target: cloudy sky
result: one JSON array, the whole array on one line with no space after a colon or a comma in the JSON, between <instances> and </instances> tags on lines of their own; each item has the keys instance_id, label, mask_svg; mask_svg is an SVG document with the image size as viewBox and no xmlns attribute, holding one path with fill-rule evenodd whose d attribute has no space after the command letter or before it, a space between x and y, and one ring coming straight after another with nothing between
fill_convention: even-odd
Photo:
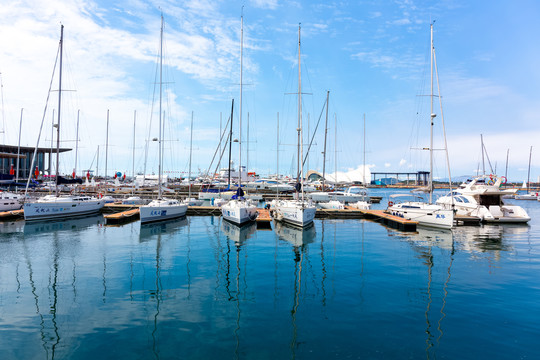
<instances>
[{"instance_id":1,"label":"cloudy sky","mask_svg":"<svg viewBox=\"0 0 540 360\"><path fill-rule=\"evenodd\" d=\"M44 112L58 47L61 23L64 27L63 91L62 95L61 146L75 148L77 114L80 109L79 169L96 168L98 145L100 175L105 171L107 120L109 110L108 173L132 171L134 117L135 125L135 172L144 171L146 141L157 136L156 61L159 48L160 12L164 17L164 76L165 170L174 175L188 171L190 123L193 112L193 171L207 170L218 145L220 126L226 124L234 97L234 138L239 138L240 22L243 6L244 28L242 126L243 164L263 175L277 172L277 119L279 114L279 172L293 174L296 163L297 96L298 82L298 27L301 22L303 114L305 132L313 133L322 112L309 159L309 168L322 171L326 92L330 92L326 167L330 172L354 169L364 163L363 116L366 120L366 161L372 172L429 170L427 153L417 149L429 146L429 99L430 85L429 54L430 22L435 20L434 37L452 175L472 175L482 164L480 137L482 133L491 165L500 174L504 174L508 156L508 178L517 181L526 180L529 149L533 146L531 178L540 176L540 66L539 28L540 4L534 0L477 2L461 0L437 1L337 1L225 0L175 1L3 0L0 9L0 70L2 82L2 142L16 145L22 107L23 111L22 145L35 146L43 118L40 146L50 147L53 112L58 106L58 81L55 74L45 116ZM156 142L150 142L146 163L148 173L157 171ZM441 110L436 102L435 148L442 149ZM74 152L62 156L60 170L71 174L75 161ZM440 151L435 160L435 176L447 177L444 159ZM238 144L233 144L233 160L238 164ZM486 172L491 172L486 158Z\"/></svg>"}]
</instances>

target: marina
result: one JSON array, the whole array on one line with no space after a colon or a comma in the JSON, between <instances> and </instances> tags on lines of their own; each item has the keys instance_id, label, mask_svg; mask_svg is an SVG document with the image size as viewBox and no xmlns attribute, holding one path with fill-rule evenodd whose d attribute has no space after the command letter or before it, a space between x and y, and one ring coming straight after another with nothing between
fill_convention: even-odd
<instances>
[{"instance_id":1,"label":"marina","mask_svg":"<svg viewBox=\"0 0 540 360\"><path fill-rule=\"evenodd\" d=\"M243 4L213 0L170 3L139 1L84 3L70 0L63 2L15 2L3 8L5 37L0 37L0 359L472 359L540 359L540 178L536 164L538 81L526 81L537 68L535 44L522 35L536 33L539 4L480 4L458 0L434 5L424 0L389 2L327 2L259 0Z\"/></svg>"},{"instance_id":2,"label":"marina","mask_svg":"<svg viewBox=\"0 0 540 360\"><path fill-rule=\"evenodd\" d=\"M0 349L7 358L63 358L80 359L100 356L103 348L114 341L116 352L126 358L171 358L181 350L185 358L268 358L345 357L357 356L393 358L397 357L534 358L539 354L536 341L540 328L532 315L540 311L537 273L540 267L540 202L528 202L524 205L533 219L529 225L501 225L461 226L449 231L420 227L407 233L366 219L340 219L316 218L312 227L301 229L277 222L272 222L272 231L258 229L257 222L240 227L223 220L219 215L192 216L170 221L142 225L137 221L118 226L106 226L103 215L67 220L40 222L11 221L0 224L0 286L2 293L0 324L3 333ZM384 201L393 191L380 192Z\"/></svg>"}]
</instances>

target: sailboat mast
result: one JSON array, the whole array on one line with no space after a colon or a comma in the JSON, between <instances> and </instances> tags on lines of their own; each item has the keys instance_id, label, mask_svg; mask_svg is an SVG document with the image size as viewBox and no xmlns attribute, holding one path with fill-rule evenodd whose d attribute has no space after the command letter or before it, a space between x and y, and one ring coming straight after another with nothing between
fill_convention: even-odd
<instances>
[{"instance_id":1,"label":"sailboat mast","mask_svg":"<svg viewBox=\"0 0 540 360\"><path fill-rule=\"evenodd\" d=\"M132 169L133 183L135 180L134 166L135 158L135 140L136 122L136 110L134 110L134 116L133 135L133 140L132 159Z\"/></svg>"},{"instance_id":2,"label":"sailboat mast","mask_svg":"<svg viewBox=\"0 0 540 360\"><path fill-rule=\"evenodd\" d=\"M240 92L239 115L239 183L238 183L241 188L242 174L242 104L243 82L243 14L241 17L241 26L240 59Z\"/></svg>"},{"instance_id":3,"label":"sailboat mast","mask_svg":"<svg viewBox=\"0 0 540 360\"><path fill-rule=\"evenodd\" d=\"M106 181L107 178L108 166L108 147L109 129L109 108L107 111L106 136L106 143L105 162L105 171L104 175Z\"/></svg>"},{"instance_id":4,"label":"sailboat mast","mask_svg":"<svg viewBox=\"0 0 540 360\"><path fill-rule=\"evenodd\" d=\"M231 159L232 143L232 139L233 119L234 99L232 99L230 123L229 145L229 150L228 169L228 188L226 189L230 189L231 181Z\"/></svg>"},{"instance_id":5,"label":"sailboat mast","mask_svg":"<svg viewBox=\"0 0 540 360\"><path fill-rule=\"evenodd\" d=\"M298 31L298 154L297 159L299 166L299 179L296 180L302 183L301 184L302 204L304 201L303 176L303 162L299 159L303 159L303 146L302 121L302 117L301 94L302 96L301 87L301 24L299 24Z\"/></svg>"},{"instance_id":6,"label":"sailboat mast","mask_svg":"<svg viewBox=\"0 0 540 360\"><path fill-rule=\"evenodd\" d=\"M326 113L325 128L324 135L325 133L324 140L323 161L323 182L322 191L325 191L325 186L326 178L325 180L326 156L326 152L327 138L328 126L327 128L328 122L328 116L329 96L329 91L327 91L326 108Z\"/></svg>"},{"instance_id":7,"label":"sailboat mast","mask_svg":"<svg viewBox=\"0 0 540 360\"><path fill-rule=\"evenodd\" d=\"M276 180L279 181L279 111L277 114L277 125L276 148ZM277 185L276 188L276 200L278 197L279 191Z\"/></svg>"},{"instance_id":8,"label":"sailboat mast","mask_svg":"<svg viewBox=\"0 0 540 360\"><path fill-rule=\"evenodd\" d=\"M505 178L507 179L508 163L509 153L509 149L507 149L506 163L505 170Z\"/></svg>"},{"instance_id":9,"label":"sailboat mast","mask_svg":"<svg viewBox=\"0 0 540 360\"><path fill-rule=\"evenodd\" d=\"M532 145L530 148L529 162L528 167L527 188L528 193L529 192L530 182L530 169L531 165L532 149Z\"/></svg>"},{"instance_id":10,"label":"sailboat mast","mask_svg":"<svg viewBox=\"0 0 540 360\"><path fill-rule=\"evenodd\" d=\"M431 100L430 107L431 105L430 116L430 157L430 171L428 189L429 187L429 203L432 204L433 186L433 135L434 119L436 115L434 114L433 109L433 59L434 44L433 43L433 24L430 24L430 28L431 40L430 44L431 48L430 60L431 78L430 83L431 81L431 97L430 95Z\"/></svg>"},{"instance_id":11,"label":"sailboat mast","mask_svg":"<svg viewBox=\"0 0 540 360\"><path fill-rule=\"evenodd\" d=\"M160 98L159 105L159 144L158 142L159 150L159 157L158 180L158 199L161 199L162 195L162 191L161 187L162 181L162 80L163 48L163 25L164 21L163 19L163 15L161 15L161 19L160 42L160 51L159 49L160 57L160 80L159 84L160 84L159 94Z\"/></svg>"},{"instance_id":12,"label":"sailboat mast","mask_svg":"<svg viewBox=\"0 0 540 360\"><path fill-rule=\"evenodd\" d=\"M365 112L363 115L363 178L363 183L365 187L366 183L366 176L365 178L366 170L366 162L365 155L366 137L366 127Z\"/></svg>"},{"instance_id":13,"label":"sailboat mast","mask_svg":"<svg viewBox=\"0 0 540 360\"><path fill-rule=\"evenodd\" d=\"M79 108L77 115L77 121L76 136L76 140L75 159L75 164L73 174L73 178L77 177L76 176L77 166L78 152L79 128L79 122L80 110Z\"/></svg>"},{"instance_id":14,"label":"sailboat mast","mask_svg":"<svg viewBox=\"0 0 540 360\"><path fill-rule=\"evenodd\" d=\"M482 165L483 175L485 175L485 168L484 153L484 149L483 136L481 133L481 147L482 161Z\"/></svg>"},{"instance_id":15,"label":"sailboat mast","mask_svg":"<svg viewBox=\"0 0 540 360\"><path fill-rule=\"evenodd\" d=\"M22 126L23 112L23 108L21 108L21 113L19 131L18 148L17 153L16 170L15 177L15 181L18 182L19 169L20 161L20 157L19 159L20 153L20 146L21 134Z\"/></svg>"},{"instance_id":16,"label":"sailboat mast","mask_svg":"<svg viewBox=\"0 0 540 360\"><path fill-rule=\"evenodd\" d=\"M190 138L190 158L189 162L188 181L188 202L191 198L191 176L192 156L192 147L193 127L193 120L194 112L192 111L191 123Z\"/></svg>"},{"instance_id":17,"label":"sailboat mast","mask_svg":"<svg viewBox=\"0 0 540 360\"><path fill-rule=\"evenodd\" d=\"M58 107L57 130L57 143L56 164L56 168L55 195L58 196L58 191L59 169L59 159L60 137L60 130L61 108L62 81L62 69L63 47L63 33L64 25L61 25L61 35L59 45L60 54L59 69L59 74Z\"/></svg>"}]
</instances>

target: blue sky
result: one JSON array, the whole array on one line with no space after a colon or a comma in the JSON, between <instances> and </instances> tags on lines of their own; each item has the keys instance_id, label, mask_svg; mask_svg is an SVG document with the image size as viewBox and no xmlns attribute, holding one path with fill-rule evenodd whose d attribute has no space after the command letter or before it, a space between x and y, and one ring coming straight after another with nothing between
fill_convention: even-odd
<instances>
[{"instance_id":1,"label":"blue sky","mask_svg":"<svg viewBox=\"0 0 540 360\"><path fill-rule=\"evenodd\" d=\"M104 171L107 109L110 113L108 173L132 171L133 115L136 110L135 172L144 170L144 141L157 136L156 115L154 111L152 130L148 131L159 41L160 8L165 18L166 134L165 170L177 174L188 169L190 119L194 113L193 170L207 170L217 145L221 112L224 125L230 113L231 98L239 102L240 16L244 5L243 165L247 159L247 120L249 112L249 168L263 175L276 172L276 143L277 113L280 119L280 173L292 174L295 164L297 98L286 93L297 92L298 23L302 23L302 85L303 91L304 129L313 131L328 90L330 94L327 170L347 171L363 164L363 113L366 117L366 161L372 172L428 170L427 153L411 149L428 146L429 97L419 96L429 94L429 23L435 19L435 43L452 175L473 175L481 160L480 137L482 133L492 164L500 175L505 173L506 152L509 148L509 179L517 181L526 180L529 149L533 145L531 178L540 176L540 152L538 120L540 112L539 27L540 3L533 1L323 1L282 1L278 0L226 1L91 1L49 0L6 2L0 7L0 66L3 88L3 141L17 144L20 110L24 107L22 144L35 146L58 44L60 23L65 24L64 88L72 91L63 93L62 146L74 147L77 110L81 109L79 168L96 167L96 151L100 145L100 174ZM323 118L309 160L310 169L322 170ZM53 92L39 146L50 146L52 109L57 107ZM156 145L152 143L147 163L147 172L157 171ZM61 157L61 170L71 174L74 162L74 152ZM434 176L447 177L443 156L437 154ZM440 122L436 126L436 149L441 147ZM238 163L238 148L234 145L233 160ZM238 106L233 117L238 121ZM235 125L235 139L240 135ZM337 140L334 132L337 117Z\"/></svg>"}]
</instances>

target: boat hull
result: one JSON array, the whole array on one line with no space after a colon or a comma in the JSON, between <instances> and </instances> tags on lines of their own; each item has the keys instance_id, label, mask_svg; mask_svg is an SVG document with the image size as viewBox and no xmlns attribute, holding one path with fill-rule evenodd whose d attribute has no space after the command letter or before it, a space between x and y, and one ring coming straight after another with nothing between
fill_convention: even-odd
<instances>
[{"instance_id":1,"label":"boat hull","mask_svg":"<svg viewBox=\"0 0 540 360\"><path fill-rule=\"evenodd\" d=\"M445 209L439 206L420 203L404 203L402 204L395 205L388 207L387 211L391 214L408 220L417 221L419 225L447 229L451 229L454 225L454 211Z\"/></svg>"},{"instance_id":2,"label":"boat hull","mask_svg":"<svg viewBox=\"0 0 540 360\"><path fill-rule=\"evenodd\" d=\"M26 221L40 220L64 218L79 216L97 213L103 208L104 204L103 200L90 200L86 201L70 201L44 202L24 203L24 217Z\"/></svg>"},{"instance_id":3,"label":"boat hull","mask_svg":"<svg viewBox=\"0 0 540 360\"><path fill-rule=\"evenodd\" d=\"M221 205L222 214L223 218L228 221L237 225L241 225L255 220L258 214L256 207L251 205L246 205L242 202L237 202L233 200L228 203L222 206Z\"/></svg>"},{"instance_id":4,"label":"boat hull","mask_svg":"<svg viewBox=\"0 0 540 360\"><path fill-rule=\"evenodd\" d=\"M280 201L276 206L274 210L273 208L274 219L278 221L282 221L289 224L300 227L304 227L308 226L313 223L315 216L316 211L316 207L311 205L305 204L303 206L301 202L293 201Z\"/></svg>"},{"instance_id":5,"label":"boat hull","mask_svg":"<svg viewBox=\"0 0 540 360\"><path fill-rule=\"evenodd\" d=\"M186 216L188 205L184 204L176 204L174 205L149 205L140 207L140 216L141 224L149 223L173 219L182 217Z\"/></svg>"}]
</instances>

